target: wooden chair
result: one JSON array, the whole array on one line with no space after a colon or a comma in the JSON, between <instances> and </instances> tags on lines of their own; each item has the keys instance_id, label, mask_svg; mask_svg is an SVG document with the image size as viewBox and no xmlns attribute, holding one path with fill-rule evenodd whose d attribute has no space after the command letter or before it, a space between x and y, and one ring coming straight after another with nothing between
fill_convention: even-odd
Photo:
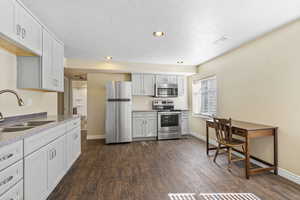
<instances>
[{"instance_id":1,"label":"wooden chair","mask_svg":"<svg viewBox=\"0 0 300 200\"><path fill-rule=\"evenodd\" d=\"M245 147L246 143L244 141L232 138L232 127L231 118L227 119L217 118L213 117L214 123L214 125L216 133L216 136L218 144L216 152L213 161L216 162L216 159L222 146L226 148L227 149L228 157L228 170L231 171L231 163L236 161L245 160L245 158L232 159L232 148L237 147L242 147L242 149L245 156Z\"/></svg>"}]
</instances>

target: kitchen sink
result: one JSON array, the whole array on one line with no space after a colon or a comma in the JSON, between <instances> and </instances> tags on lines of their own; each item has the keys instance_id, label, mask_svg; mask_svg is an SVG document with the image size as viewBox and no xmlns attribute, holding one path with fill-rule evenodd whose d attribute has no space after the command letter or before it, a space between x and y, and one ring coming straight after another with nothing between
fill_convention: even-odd
<instances>
[{"instance_id":1,"label":"kitchen sink","mask_svg":"<svg viewBox=\"0 0 300 200\"><path fill-rule=\"evenodd\" d=\"M26 130L31 129L35 127L44 125L50 123L55 122L53 121L30 121L26 122L13 125L8 127L0 128L0 132L17 132Z\"/></svg>"},{"instance_id":2,"label":"kitchen sink","mask_svg":"<svg viewBox=\"0 0 300 200\"><path fill-rule=\"evenodd\" d=\"M25 126L23 127L8 127L0 129L0 132L17 132L27 130L35 127Z\"/></svg>"},{"instance_id":3,"label":"kitchen sink","mask_svg":"<svg viewBox=\"0 0 300 200\"><path fill-rule=\"evenodd\" d=\"M26 122L13 125L13 127L28 127L28 126L32 127L32 126L34 127L43 125L54 122L55 121L28 121L30 122Z\"/></svg>"}]
</instances>

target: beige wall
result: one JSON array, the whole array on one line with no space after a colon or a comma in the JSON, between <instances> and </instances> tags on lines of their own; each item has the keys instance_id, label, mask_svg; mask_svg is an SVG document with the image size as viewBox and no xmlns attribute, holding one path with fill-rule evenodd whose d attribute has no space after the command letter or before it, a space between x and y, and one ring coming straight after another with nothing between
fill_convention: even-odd
<instances>
[{"instance_id":1,"label":"beige wall","mask_svg":"<svg viewBox=\"0 0 300 200\"><path fill-rule=\"evenodd\" d=\"M0 94L0 111L5 117L23 114L27 114L39 112L48 112L48 114L57 114L57 93L31 91L27 90L17 90L17 91L25 102L25 106L21 107L18 106L17 101L14 95L10 94ZM0 48L0 90L5 89L11 89L16 90L16 77L17 79L16 72L16 56Z\"/></svg>"},{"instance_id":2,"label":"beige wall","mask_svg":"<svg viewBox=\"0 0 300 200\"><path fill-rule=\"evenodd\" d=\"M218 85L218 115L224 117L229 117L240 120L265 124L274 125L279 127L279 167L300 175L300 162L299 157L300 147L299 143L300 139L300 131L299 127L300 117L300 39L300 20L261 38L223 56L217 58L203 65L199 66L197 77L204 77L208 75L216 74ZM251 152L260 157L272 161L272 138L265 138L257 139L251 143ZM204 121L200 118L192 118L191 123L192 131L202 135L205 134L205 126Z\"/></svg>"},{"instance_id":3,"label":"beige wall","mask_svg":"<svg viewBox=\"0 0 300 200\"><path fill-rule=\"evenodd\" d=\"M90 73L92 74L88 74L88 79L87 84L88 82L87 99L87 103L88 133L88 137L92 135L100 135L104 136L105 134L105 119L106 97L106 91L105 84L109 81L115 80L116 81L123 81L130 80L130 78L129 74L115 74L95 73Z\"/></svg>"}]
</instances>

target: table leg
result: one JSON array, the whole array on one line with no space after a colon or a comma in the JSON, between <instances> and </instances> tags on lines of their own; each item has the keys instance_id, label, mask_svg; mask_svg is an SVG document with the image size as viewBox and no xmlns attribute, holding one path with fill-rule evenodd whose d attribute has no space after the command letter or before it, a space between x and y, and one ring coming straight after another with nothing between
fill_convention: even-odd
<instances>
[{"instance_id":1,"label":"table leg","mask_svg":"<svg viewBox=\"0 0 300 200\"><path fill-rule=\"evenodd\" d=\"M276 175L278 175L278 139L277 128L275 128L274 131L274 168L275 166L274 173Z\"/></svg>"},{"instance_id":2,"label":"table leg","mask_svg":"<svg viewBox=\"0 0 300 200\"><path fill-rule=\"evenodd\" d=\"M207 124L206 125L206 145L207 155L209 155L209 128Z\"/></svg>"},{"instance_id":3,"label":"table leg","mask_svg":"<svg viewBox=\"0 0 300 200\"><path fill-rule=\"evenodd\" d=\"M250 154L249 147L249 143L248 132L245 138L246 139L245 143L246 141L245 150L245 173L246 179L249 179L250 161Z\"/></svg>"}]
</instances>

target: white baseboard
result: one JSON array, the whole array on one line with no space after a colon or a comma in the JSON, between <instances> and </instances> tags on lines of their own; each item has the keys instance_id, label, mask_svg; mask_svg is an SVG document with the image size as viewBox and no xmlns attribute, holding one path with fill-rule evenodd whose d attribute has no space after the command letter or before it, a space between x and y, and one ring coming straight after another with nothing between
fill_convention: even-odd
<instances>
[{"instance_id":1,"label":"white baseboard","mask_svg":"<svg viewBox=\"0 0 300 200\"><path fill-rule=\"evenodd\" d=\"M92 140L105 139L105 135L87 135L87 140Z\"/></svg>"},{"instance_id":2,"label":"white baseboard","mask_svg":"<svg viewBox=\"0 0 300 200\"><path fill-rule=\"evenodd\" d=\"M278 168L278 175L291 181L295 183L300 184L300 176L291 172L287 170L282 168ZM191 135L203 141L206 141L206 136L198 134L194 132L191 132ZM267 167L266 165L262 163L252 159L250 159L250 162L258 166L263 167ZM217 145L217 142L214 140L210 140L210 144L215 145ZM237 152L234 152L232 153L238 156L242 157L243 155Z\"/></svg>"}]
</instances>

